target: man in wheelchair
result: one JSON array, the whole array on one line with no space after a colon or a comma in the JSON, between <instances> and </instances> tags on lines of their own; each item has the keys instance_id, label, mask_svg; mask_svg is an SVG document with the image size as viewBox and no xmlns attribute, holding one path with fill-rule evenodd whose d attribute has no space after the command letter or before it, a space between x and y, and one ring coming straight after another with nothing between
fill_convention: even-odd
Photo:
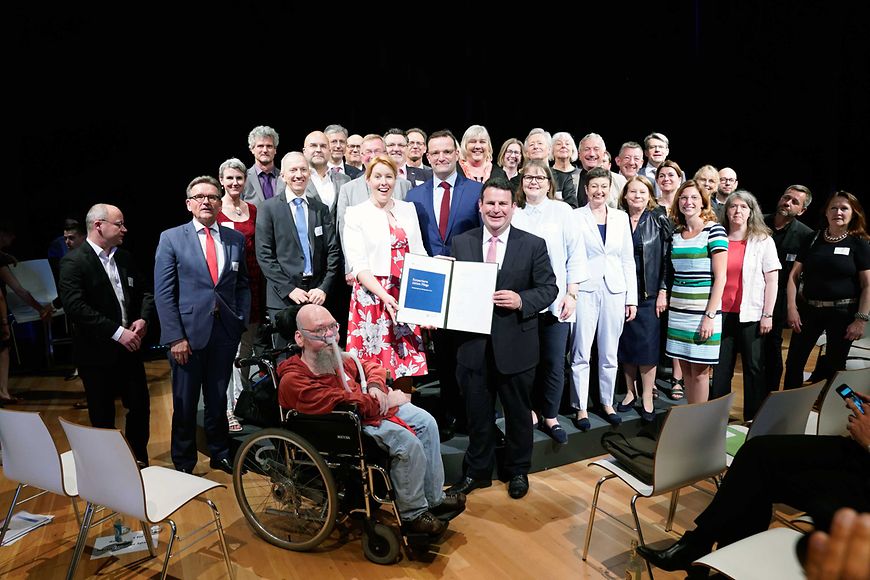
<instances>
[{"instance_id":1,"label":"man in wheelchair","mask_svg":"<svg viewBox=\"0 0 870 580\"><path fill-rule=\"evenodd\" d=\"M426 411L412 404L408 394L386 387L386 370L377 362L361 361L367 390L362 387L356 360L345 357L339 369L338 324L328 310L318 305L308 304L301 308L296 317L295 343L302 348L302 352L283 361L277 370L280 380L278 396L280 407L306 414L326 414L345 402L355 404L362 418L364 432L371 436L391 457L390 475L396 492L396 503L406 532L440 536L447 528L447 522L464 511L466 498L463 493L447 494L443 491L444 476L438 427L433 417Z\"/></svg>"}]
</instances>

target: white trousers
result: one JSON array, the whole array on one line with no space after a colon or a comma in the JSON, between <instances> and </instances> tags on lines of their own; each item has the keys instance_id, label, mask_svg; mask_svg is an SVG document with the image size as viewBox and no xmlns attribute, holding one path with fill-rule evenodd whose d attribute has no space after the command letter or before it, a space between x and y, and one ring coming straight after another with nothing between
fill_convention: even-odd
<instances>
[{"instance_id":1,"label":"white trousers","mask_svg":"<svg viewBox=\"0 0 870 580\"><path fill-rule=\"evenodd\" d=\"M571 394L571 403L573 408L586 410L588 401L590 369L590 357L593 341L597 337L598 354L599 388L601 405L612 406L617 372L617 355L619 340L623 329L625 318L626 292L613 294L603 284L598 289L590 292L579 292L576 313L576 319L573 337L571 359L573 388Z\"/></svg>"}]
</instances>

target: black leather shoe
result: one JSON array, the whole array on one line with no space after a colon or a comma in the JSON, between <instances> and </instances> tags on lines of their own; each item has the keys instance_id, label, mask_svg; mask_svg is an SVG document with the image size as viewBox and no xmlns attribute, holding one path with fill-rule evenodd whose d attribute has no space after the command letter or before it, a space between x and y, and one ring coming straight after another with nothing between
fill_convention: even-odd
<instances>
[{"instance_id":1,"label":"black leather shoe","mask_svg":"<svg viewBox=\"0 0 870 580\"><path fill-rule=\"evenodd\" d=\"M643 422L650 423L654 421L656 416L655 410L648 412L641 407L639 410L640 415Z\"/></svg>"},{"instance_id":2,"label":"black leather shoe","mask_svg":"<svg viewBox=\"0 0 870 580\"><path fill-rule=\"evenodd\" d=\"M408 533L427 534L431 536L439 536L445 532L448 526L446 522L440 520L427 510L416 519L409 522L404 522L403 526Z\"/></svg>"},{"instance_id":3,"label":"black leather shoe","mask_svg":"<svg viewBox=\"0 0 870 580\"><path fill-rule=\"evenodd\" d=\"M193 468L182 467L176 466L175 468L176 470L184 473L191 474L193 473Z\"/></svg>"},{"instance_id":4,"label":"black leather shoe","mask_svg":"<svg viewBox=\"0 0 870 580\"><path fill-rule=\"evenodd\" d=\"M606 414L604 418L609 423L614 426L621 425L622 419L619 415L615 413Z\"/></svg>"},{"instance_id":5,"label":"black leather shoe","mask_svg":"<svg viewBox=\"0 0 870 580\"><path fill-rule=\"evenodd\" d=\"M491 480L475 479L466 476L448 489L446 493L449 495L460 494L468 494L476 489L489 487L493 484Z\"/></svg>"},{"instance_id":6,"label":"black leather shoe","mask_svg":"<svg viewBox=\"0 0 870 580\"><path fill-rule=\"evenodd\" d=\"M687 532L682 538L666 549L662 550L653 550L646 546L639 546L636 551L651 564L666 571L688 570L693 567L692 563L699 558L709 553L712 547L712 543L706 545L702 542L697 541L691 532Z\"/></svg>"},{"instance_id":7,"label":"black leather shoe","mask_svg":"<svg viewBox=\"0 0 870 580\"><path fill-rule=\"evenodd\" d=\"M210 460L209 465L212 469L217 469L223 471L228 474L233 475L233 467L227 458L215 460L215 459Z\"/></svg>"},{"instance_id":8,"label":"black leather shoe","mask_svg":"<svg viewBox=\"0 0 870 580\"><path fill-rule=\"evenodd\" d=\"M523 497L528 493L529 487L529 482L526 474L519 474L511 477L508 486L508 492L510 497L514 499L519 499Z\"/></svg>"},{"instance_id":9,"label":"black leather shoe","mask_svg":"<svg viewBox=\"0 0 870 580\"><path fill-rule=\"evenodd\" d=\"M575 428L582 432L586 432L591 428L591 424L588 418L581 418L579 419L575 417L571 417L571 421Z\"/></svg>"},{"instance_id":10,"label":"black leather shoe","mask_svg":"<svg viewBox=\"0 0 870 580\"><path fill-rule=\"evenodd\" d=\"M430 512L442 521L449 521L462 513L466 507L466 495L463 493L447 493L442 503L430 508Z\"/></svg>"}]
</instances>

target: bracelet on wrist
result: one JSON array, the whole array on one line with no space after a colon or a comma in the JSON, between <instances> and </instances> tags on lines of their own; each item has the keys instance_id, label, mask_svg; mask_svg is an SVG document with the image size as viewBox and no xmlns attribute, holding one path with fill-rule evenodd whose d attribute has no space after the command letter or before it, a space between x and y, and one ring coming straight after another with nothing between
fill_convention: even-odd
<instances>
[{"instance_id":1,"label":"bracelet on wrist","mask_svg":"<svg viewBox=\"0 0 870 580\"><path fill-rule=\"evenodd\" d=\"M870 314L864 313L859 311L855 313L854 317L856 320L860 320L865 322L870 321Z\"/></svg>"}]
</instances>

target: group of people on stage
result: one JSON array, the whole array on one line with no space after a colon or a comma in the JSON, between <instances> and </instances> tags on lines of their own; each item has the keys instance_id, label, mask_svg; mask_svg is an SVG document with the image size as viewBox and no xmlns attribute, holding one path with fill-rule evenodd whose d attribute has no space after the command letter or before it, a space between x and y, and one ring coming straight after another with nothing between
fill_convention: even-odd
<instances>
[{"instance_id":1,"label":"group of people on stage","mask_svg":"<svg viewBox=\"0 0 870 580\"><path fill-rule=\"evenodd\" d=\"M231 157L218 165L217 177L198 176L187 186L185 203L192 220L162 233L155 257L153 294L121 246L127 230L120 207L97 203L86 214L87 240L60 261L60 295L74 328L77 365L85 387L92 425L114 426L113 399L118 388L127 411L127 434L138 460L147 465L149 403L140 350L149 323L159 318L163 343L168 345L173 387L172 460L177 470L192 471L196 464L195 426L200 390L205 398L204 424L213 468L231 472L227 434L241 428L232 408L248 377L231 366L235 356L248 354L265 339L257 331L265 317L290 321L276 344L336 341L365 363L387 371L397 392L412 392L414 378L437 366L444 412L436 424L444 437L457 428L470 434L463 479L450 488L447 498L415 491L414 520L447 501L452 514L464 503L464 494L490 485L499 433L495 426L496 394L506 417L504 473L513 499L526 495L535 427L563 445L568 435L558 420L567 375L572 423L582 432L591 428L588 413L590 377L597 376L602 417L615 426L634 407L646 422L653 419L656 369L665 356L673 361L672 398L700 402L729 392L737 352L742 353L746 419L751 419L768 392L780 386L782 329L793 329L783 382L787 389L802 385L804 366L819 335L826 331L828 369L843 369L851 342L863 335L870 310L870 246L862 204L854 194L838 190L824 202L822 226L815 232L797 220L813 199L807 187L790 185L767 217L752 194L737 187L736 171L703 166L690 180L671 158L667 138L658 132L622 146L612 165L602 137L592 132L576 143L570 134L533 129L525 140L507 139L496 156L486 127L473 124L458 141L450 131L390 130L385 134L351 135L338 124L307 134L301 149L278 157L279 133L260 125L247 136L253 166ZM407 252L499 264L490 335L422 328L397 322L403 262ZM411 434L433 429L427 412L395 412L409 401L385 387L372 409L374 422L399 416ZM302 351L309 375L334 375L341 371ZM302 400L297 382L281 380L284 400ZM613 404L619 367L629 388L622 401Z\"/></svg>"}]
</instances>

